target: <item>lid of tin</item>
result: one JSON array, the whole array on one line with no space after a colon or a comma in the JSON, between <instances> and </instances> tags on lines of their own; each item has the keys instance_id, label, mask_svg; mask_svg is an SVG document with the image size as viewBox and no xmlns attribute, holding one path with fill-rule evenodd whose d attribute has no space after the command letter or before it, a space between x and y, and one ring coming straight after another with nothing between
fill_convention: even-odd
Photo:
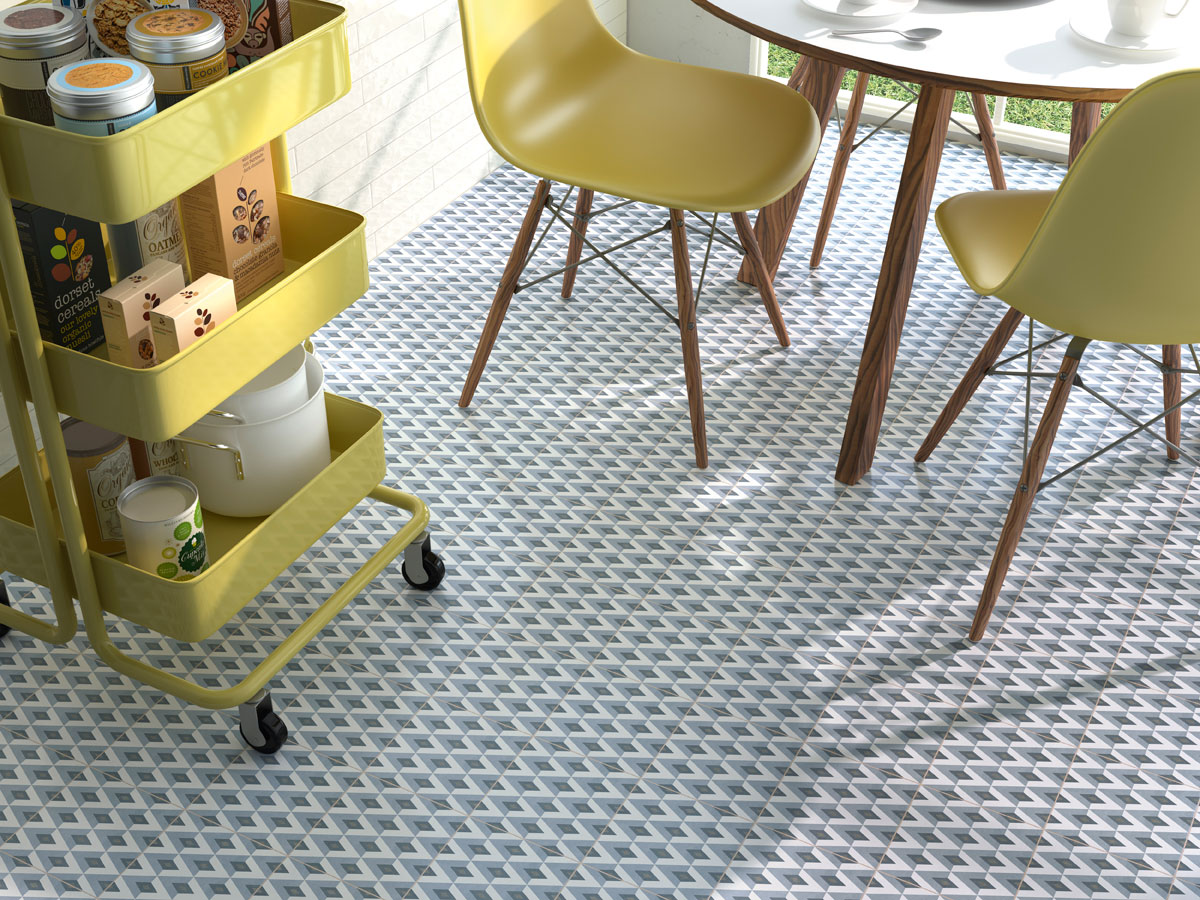
<instances>
[{"instance_id":1,"label":"lid of tin","mask_svg":"<svg viewBox=\"0 0 1200 900\"><path fill-rule=\"evenodd\" d=\"M47 84L47 90L54 112L64 117L82 120L101 120L129 115L143 110L154 102L154 80L150 71L144 64L128 59L95 59L70 63L53 72Z\"/></svg>"},{"instance_id":2,"label":"lid of tin","mask_svg":"<svg viewBox=\"0 0 1200 900\"><path fill-rule=\"evenodd\" d=\"M62 421L61 426L68 456L91 457L103 455L113 450L126 440L124 436L75 418L69 418Z\"/></svg>"},{"instance_id":3,"label":"lid of tin","mask_svg":"<svg viewBox=\"0 0 1200 900\"><path fill-rule=\"evenodd\" d=\"M0 12L0 55L20 59L37 59L61 54L77 47L86 40L85 22L82 16L73 9L43 3L20 6Z\"/></svg>"},{"instance_id":4,"label":"lid of tin","mask_svg":"<svg viewBox=\"0 0 1200 900\"><path fill-rule=\"evenodd\" d=\"M117 498L117 509L121 516L136 522L169 522L191 512L198 500L198 490L192 482L179 476L169 475L157 475L138 480L126 487Z\"/></svg>"},{"instance_id":5,"label":"lid of tin","mask_svg":"<svg viewBox=\"0 0 1200 900\"><path fill-rule=\"evenodd\" d=\"M200 9L169 9L142 13L131 20L126 29L126 37L132 56L145 62L165 64L192 62L210 57L225 50L225 29L222 19L211 11Z\"/></svg>"}]
</instances>

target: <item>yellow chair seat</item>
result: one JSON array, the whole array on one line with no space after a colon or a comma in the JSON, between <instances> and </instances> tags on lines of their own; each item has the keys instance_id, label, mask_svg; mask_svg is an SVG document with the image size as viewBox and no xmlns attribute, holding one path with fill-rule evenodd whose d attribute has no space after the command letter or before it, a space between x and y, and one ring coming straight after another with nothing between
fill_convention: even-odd
<instances>
[{"instance_id":1,"label":"yellow chair seat","mask_svg":"<svg viewBox=\"0 0 1200 900\"><path fill-rule=\"evenodd\" d=\"M980 191L955 196L942 203L936 211L936 224L959 269L971 288L981 295L990 295L1008 279L1028 249L1036 230L1055 195L1056 191Z\"/></svg>"},{"instance_id":2,"label":"yellow chair seat","mask_svg":"<svg viewBox=\"0 0 1200 900\"><path fill-rule=\"evenodd\" d=\"M742 212L763 207L784 195L804 177L820 144L820 125L808 101L787 87L766 79L661 60L641 54L620 43L600 24L589 0L460 0L471 93L479 125L495 150L510 163L544 179L666 207L707 212Z\"/></svg>"},{"instance_id":3,"label":"yellow chair seat","mask_svg":"<svg viewBox=\"0 0 1200 900\"><path fill-rule=\"evenodd\" d=\"M787 87L765 79L668 62L627 51L606 59L601 75L564 84L523 85L527 90L509 103L492 105L493 144L502 156L525 170L547 179L660 206L711 212L740 212L768 205L796 185L806 173L820 143L819 123L809 103Z\"/></svg>"}]
</instances>

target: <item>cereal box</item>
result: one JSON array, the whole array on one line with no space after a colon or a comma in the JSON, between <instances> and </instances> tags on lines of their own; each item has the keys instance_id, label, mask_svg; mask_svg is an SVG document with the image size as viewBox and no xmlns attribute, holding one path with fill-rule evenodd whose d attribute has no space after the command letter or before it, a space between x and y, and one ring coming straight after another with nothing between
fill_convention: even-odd
<instances>
[{"instance_id":1,"label":"cereal box","mask_svg":"<svg viewBox=\"0 0 1200 900\"><path fill-rule=\"evenodd\" d=\"M279 231L276 189L269 145L263 145L180 196L179 201L188 253L193 271L214 273L233 279L235 296L239 302L284 272L284 259Z\"/></svg>"},{"instance_id":2,"label":"cereal box","mask_svg":"<svg viewBox=\"0 0 1200 900\"><path fill-rule=\"evenodd\" d=\"M100 297L100 314L110 361L133 368L147 368L153 366L156 360L150 325L150 312L184 288L184 277L180 264L165 260L155 260L102 293Z\"/></svg>"},{"instance_id":3,"label":"cereal box","mask_svg":"<svg viewBox=\"0 0 1200 900\"><path fill-rule=\"evenodd\" d=\"M14 215L40 331L45 341L86 353L105 342L97 296L111 285L100 228L96 223L26 203L13 203Z\"/></svg>"},{"instance_id":4,"label":"cereal box","mask_svg":"<svg viewBox=\"0 0 1200 900\"><path fill-rule=\"evenodd\" d=\"M290 42L293 37L289 0L247 0L247 25L243 36L237 44L229 49L230 69L235 70L241 68ZM232 3L236 0L199 0L204 3L211 2Z\"/></svg>"},{"instance_id":5,"label":"cereal box","mask_svg":"<svg viewBox=\"0 0 1200 900\"><path fill-rule=\"evenodd\" d=\"M236 313L233 284L230 279L214 274L205 274L150 312L150 323L157 356L160 362L174 356L204 336Z\"/></svg>"}]
</instances>

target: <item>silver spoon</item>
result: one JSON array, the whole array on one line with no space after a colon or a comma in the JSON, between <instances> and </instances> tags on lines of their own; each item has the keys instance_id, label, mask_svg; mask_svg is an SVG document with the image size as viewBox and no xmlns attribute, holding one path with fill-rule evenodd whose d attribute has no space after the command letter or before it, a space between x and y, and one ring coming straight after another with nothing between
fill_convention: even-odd
<instances>
[{"instance_id":1,"label":"silver spoon","mask_svg":"<svg viewBox=\"0 0 1200 900\"><path fill-rule=\"evenodd\" d=\"M907 40L914 42L923 42L934 39L942 34L942 30L934 27L923 27L906 30L888 29L887 28L843 31L834 31L830 33L835 36L845 36L863 34L880 34L891 33L896 34Z\"/></svg>"}]
</instances>

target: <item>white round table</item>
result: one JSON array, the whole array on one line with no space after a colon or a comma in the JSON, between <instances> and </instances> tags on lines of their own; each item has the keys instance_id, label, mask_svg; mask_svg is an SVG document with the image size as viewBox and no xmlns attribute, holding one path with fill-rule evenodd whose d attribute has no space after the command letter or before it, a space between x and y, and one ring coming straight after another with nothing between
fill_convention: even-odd
<instances>
[{"instance_id":1,"label":"white round table","mask_svg":"<svg viewBox=\"0 0 1200 900\"><path fill-rule=\"evenodd\" d=\"M1188 38L1174 55L1133 53L1092 44L1074 33L1069 23L1081 0L920 0L915 10L889 22L860 24L817 11L801 0L693 0L697 5L749 33L802 54L789 84L806 95L826 127L846 68L916 83L921 88L836 474L837 479L853 485L867 472L872 463L928 214L955 90L1073 102L1071 152L1072 160L1100 121L1100 103L1117 101L1143 82L1166 72L1200 66L1200 0L1196 0L1171 27L1183 29ZM760 212L755 228L770 271L777 272L808 178L782 199ZM944 33L921 45L890 35L833 36L831 30L893 26L900 28L937 27ZM1094 7L1104 7L1105 0L1082 0ZM752 281L748 265L739 277Z\"/></svg>"}]
</instances>

